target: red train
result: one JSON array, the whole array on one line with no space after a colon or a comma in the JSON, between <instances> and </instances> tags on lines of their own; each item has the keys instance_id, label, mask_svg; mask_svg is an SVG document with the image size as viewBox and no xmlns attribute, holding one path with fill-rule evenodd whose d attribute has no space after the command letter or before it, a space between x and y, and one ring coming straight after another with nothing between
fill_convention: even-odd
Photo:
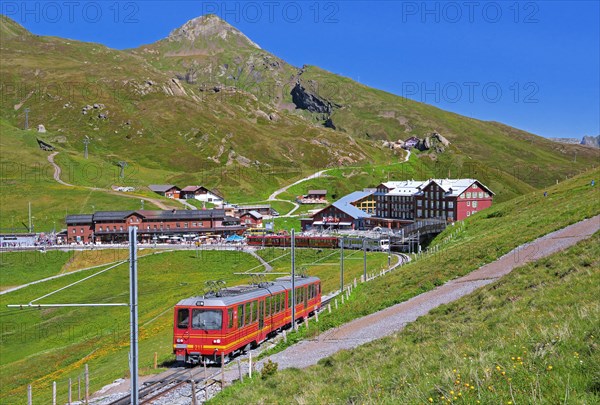
<instances>
[{"instance_id":1,"label":"red train","mask_svg":"<svg viewBox=\"0 0 600 405\"><path fill-rule=\"evenodd\" d=\"M304 236L295 236L295 246L301 248L337 248L339 245L339 237L326 237ZM251 246L274 247L291 247L291 236L287 235L268 235L266 236L252 235L247 237L247 244Z\"/></svg>"},{"instance_id":2,"label":"red train","mask_svg":"<svg viewBox=\"0 0 600 405\"><path fill-rule=\"evenodd\" d=\"M173 350L177 360L190 364L197 364L205 360L209 363L219 363L223 353L226 357L256 346L281 329L291 326L292 311L291 304L291 277L284 277L272 282L257 285L232 287L197 297L191 297L180 301L174 308L174 327ZM296 278L295 286L296 290L296 321L302 320L317 311L321 304L321 286L320 279L315 277Z\"/></svg>"}]
</instances>

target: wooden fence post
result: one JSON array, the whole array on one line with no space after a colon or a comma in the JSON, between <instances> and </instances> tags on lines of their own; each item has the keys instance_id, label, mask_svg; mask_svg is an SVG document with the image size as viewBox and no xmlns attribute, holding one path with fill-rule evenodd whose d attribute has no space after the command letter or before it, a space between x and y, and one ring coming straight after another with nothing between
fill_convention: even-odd
<instances>
[{"instance_id":1,"label":"wooden fence post","mask_svg":"<svg viewBox=\"0 0 600 405\"><path fill-rule=\"evenodd\" d=\"M52 404L55 405L56 405L56 381L53 381L52 388Z\"/></svg>"},{"instance_id":2,"label":"wooden fence post","mask_svg":"<svg viewBox=\"0 0 600 405\"><path fill-rule=\"evenodd\" d=\"M306 317L304 321L306 329L308 330L309 328L309 324L308 317Z\"/></svg>"},{"instance_id":3,"label":"wooden fence post","mask_svg":"<svg viewBox=\"0 0 600 405\"><path fill-rule=\"evenodd\" d=\"M251 380L252 376L252 371L253 367L252 360L252 354L250 351L249 356L249 377Z\"/></svg>"},{"instance_id":4,"label":"wooden fence post","mask_svg":"<svg viewBox=\"0 0 600 405\"><path fill-rule=\"evenodd\" d=\"M73 379L69 378L68 396L68 404L71 405L72 401L72 380Z\"/></svg>"},{"instance_id":5,"label":"wooden fence post","mask_svg":"<svg viewBox=\"0 0 600 405\"><path fill-rule=\"evenodd\" d=\"M319 317L318 312L315 312L315 317L317 324L319 321Z\"/></svg>"},{"instance_id":6,"label":"wooden fence post","mask_svg":"<svg viewBox=\"0 0 600 405\"><path fill-rule=\"evenodd\" d=\"M239 358L237 361L239 374L240 382L244 383L243 382L243 376L241 366L241 362Z\"/></svg>"},{"instance_id":7,"label":"wooden fence post","mask_svg":"<svg viewBox=\"0 0 600 405\"><path fill-rule=\"evenodd\" d=\"M335 308L337 311L338 307L338 303L336 298L334 301L335 305Z\"/></svg>"},{"instance_id":8,"label":"wooden fence post","mask_svg":"<svg viewBox=\"0 0 600 405\"><path fill-rule=\"evenodd\" d=\"M221 389L225 388L224 387L224 367L224 354L222 351L221 356Z\"/></svg>"},{"instance_id":9,"label":"wooden fence post","mask_svg":"<svg viewBox=\"0 0 600 405\"><path fill-rule=\"evenodd\" d=\"M154 361L153 366L154 364L154 369L157 369L157 352L154 352Z\"/></svg>"},{"instance_id":10,"label":"wooden fence post","mask_svg":"<svg viewBox=\"0 0 600 405\"><path fill-rule=\"evenodd\" d=\"M331 305L329 302L328 307L328 313L331 313Z\"/></svg>"},{"instance_id":11,"label":"wooden fence post","mask_svg":"<svg viewBox=\"0 0 600 405\"><path fill-rule=\"evenodd\" d=\"M283 330L283 338L285 343L287 343L287 335L286 330Z\"/></svg>"},{"instance_id":12,"label":"wooden fence post","mask_svg":"<svg viewBox=\"0 0 600 405\"><path fill-rule=\"evenodd\" d=\"M81 401L81 375L79 375L78 378L78 401Z\"/></svg>"},{"instance_id":13,"label":"wooden fence post","mask_svg":"<svg viewBox=\"0 0 600 405\"><path fill-rule=\"evenodd\" d=\"M32 386L30 385L29 384L27 389L28 397L28 405L32 405Z\"/></svg>"},{"instance_id":14,"label":"wooden fence post","mask_svg":"<svg viewBox=\"0 0 600 405\"><path fill-rule=\"evenodd\" d=\"M87 362L85 365L85 403L88 404L89 402L89 368Z\"/></svg>"},{"instance_id":15,"label":"wooden fence post","mask_svg":"<svg viewBox=\"0 0 600 405\"><path fill-rule=\"evenodd\" d=\"M195 382L192 378L191 383L191 387L192 401L192 405L197 405L196 391Z\"/></svg>"}]
</instances>

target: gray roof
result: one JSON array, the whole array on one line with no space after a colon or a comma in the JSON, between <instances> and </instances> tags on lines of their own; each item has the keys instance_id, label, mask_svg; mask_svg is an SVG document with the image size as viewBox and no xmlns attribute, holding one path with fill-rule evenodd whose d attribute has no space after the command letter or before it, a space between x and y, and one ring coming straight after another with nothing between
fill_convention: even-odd
<instances>
[{"instance_id":1,"label":"gray roof","mask_svg":"<svg viewBox=\"0 0 600 405\"><path fill-rule=\"evenodd\" d=\"M174 185L149 185L148 187L151 191L156 192L166 192L171 189L174 188L180 190L179 187L178 187Z\"/></svg>"},{"instance_id":2,"label":"gray roof","mask_svg":"<svg viewBox=\"0 0 600 405\"><path fill-rule=\"evenodd\" d=\"M178 302L176 306L196 306L198 301L203 301L205 306L226 306L256 298L263 296L268 292L274 294L291 289L291 277L283 277L277 279L274 283L265 287L251 286L239 286L227 288L221 291L222 296L218 297L213 295L189 297ZM305 278L296 278L296 287L302 286L320 280L316 277L309 277Z\"/></svg>"},{"instance_id":3,"label":"gray roof","mask_svg":"<svg viewBox=\"0 0 600 405\"><path fill-rule=\"evenodd\" d=\"M325 195L327 194L327 190L322 189L320 190L309 190L308 193L309 194Z\"/></svg>"},{"instance_id":4,"label":"gray roof","mask_svg":"<svg viewBox=\"0 0 600 405\"><path fill-rule=\"evenodd\" d=\"M242 214L245 215L250 215L257 219L262 219L263 216L261 214L254 210L252 210Z\"/></svg>"},{"instance_id":5,"label":"gray roof","mask_svg":"<svg viewBox=\"0 0 600 405\"><path fill-rule=\"evenodd\" d=\"M352 205L352 203L373 194L372 192L368 191L356 191L341 198L331 205L335 207L344 212L355 219L372 217L371 215L363 211Z\"/></svg>"},{"instance_id":6,"label":"gray roof","mask_svg":"<svg viewBox=\"0 0 600 405\"><path fill-rule=\"evenodd\" d=\"M81 214L77 215L68 215L65 220L67 224L92 224L93 220L93 215L89 214Z\"/></svg>"},{"instance_id":7,"label":"gray roof","mask_svg":"<svg viewBox=\"0 0 600 405\"><path fill-rule=\"evenodd\" d=\"M80 221L84 220L89 222L96 221L121 221L130 216L135 214L146 219L173 220L192 220L214 218L222 218L229 221L239 221L239 219L225 215L225 210L221 209L210 209L208 210L149 210L127 211L99 211L93 214L77 215L71 215L66 218L67 223L74 223L75 220Z\"/></svg>"}]
</instances>

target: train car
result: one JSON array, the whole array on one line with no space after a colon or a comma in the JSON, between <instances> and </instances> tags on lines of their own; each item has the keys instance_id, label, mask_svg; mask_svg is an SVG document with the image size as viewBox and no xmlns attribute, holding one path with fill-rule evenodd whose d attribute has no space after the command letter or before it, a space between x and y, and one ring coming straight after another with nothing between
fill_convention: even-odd
<instances>
[{"instance_id":1,"label":"train car","mask_svg":"<svg viewBox=\"0 0 600 405\"><path fill-rule=\"evenodd\" d=\"M301 248L337 248L339 244L339 238L335 237L326 237L304 236L295 236L295 246ZM291 247L291 237L288 235L279 235L259 236L253 235L247 237L247 244L251 246L272 247Z\"/></svg>"},{"instance_id":2,"label":"train car","mask_svg":"<svg viewBox=\"0 0 600 405\"><path fill-rule=\"evenodd\" d=\"M177 360L188 364L209 363L220 363L222 354L227 358L256 346L281 329L290 327L292 322L291 291L291 277L282 277L273 282L227 288L200 296L188 298L180 301L174 308L174 325L173 350ZM295 320L300 321L316 312L321 304L321 283L318 277L297 277L295 281L296 295Z\"/></svg>"}]
</instances>

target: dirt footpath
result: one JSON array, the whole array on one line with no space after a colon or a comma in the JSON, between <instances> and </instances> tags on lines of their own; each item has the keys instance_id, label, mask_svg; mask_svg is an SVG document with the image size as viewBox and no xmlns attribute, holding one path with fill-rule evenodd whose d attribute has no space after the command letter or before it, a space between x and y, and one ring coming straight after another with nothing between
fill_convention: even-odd
<instances>
[{"instance_id":1,"label":"dirt footpath","mask_svg":"<svg viewBox=\"0 0 600 405\"><path fill-rule=\"evenodd\" d=\"M316 364L319 360L333 354L342 349L350 349L374 340L390 335L403 329L406 324L414 321L438 306L449 303L469 294L475 290L492 282L509 273L515 268L566 249L580 241L588 238L600 229L600 215L572 225L547 235L517 248L492 263L485 265L463 277L451 281L433 290L417 296L407 301L324 332L315 340L303 341L281 352L269 357L273 361L278 363L280 369L292 367L303 368Z\"/></svg>"}]
</instances>

